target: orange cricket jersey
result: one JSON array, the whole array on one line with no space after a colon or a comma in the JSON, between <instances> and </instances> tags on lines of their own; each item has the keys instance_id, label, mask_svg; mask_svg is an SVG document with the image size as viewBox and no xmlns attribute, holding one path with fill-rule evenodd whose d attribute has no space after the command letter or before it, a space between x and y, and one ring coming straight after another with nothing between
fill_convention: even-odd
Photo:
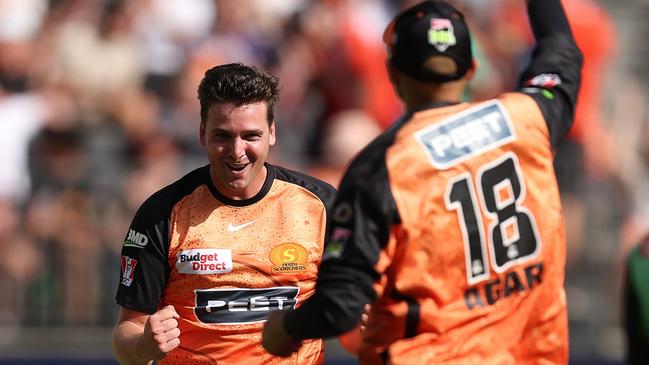
<instances>
[{"instance_id":1,"label":"orange cricket jersey","mask_svg":"<svg viewBox=\"0 0 649 365\"><path fill-rule=\"evenodd\" d=\"M417 112L397 133L393 145L386 151L386 165L392 194L400 215L401 223L393 228L392 241L386 247L392 264L386 275L385 291L373 305L360 355L363 362L377 363L387 350L391 364L446 364L514 364L537 363L545 358L549 363L567 363L567 319L564 287L565 244L563 221L547 126L535 100L521 93L509 93L489 102L478 104L462 104ZM403 338L403 330L413 316L408 300L417 302L417 329ZM485 144L483 153L462 153L462 145L479 151L481 142Z\"/></svg>"},{"instance_id":2,"label":"orange cricket jersey","mask_svg":"<svg viewBox=\"0 0 649 365\"><path fill-rule=\"evenodd\" d=\"M572 126L583 60L558 1L530 1L528 9L537 44L529 64L522 73L518 90L481 103L435 101L414 107L360 152L350 165L342 179L331 216L330 235L318 276L315 294L284 317L284 328L295 338L304 339L338 335L357 325L366 304L372 303L358 356L361 364L566 364L568 360L568 329L564 282L566 242L559 193L553 166L553 150Z\"/></svg>"},{"instance_id":3,"label":"orange cricket jersey","mask_svg":"<svg viewBox=\"0 0 649 365\"><path fill-rule=\"evenodd\" d=\"M331 235L319 273L316 292L304 305L286 315L285 324L287 331L296 338L314 338L342 333L355 324L365 303L372 302L359 354L360 364L566 364L568 359L567 306L563 284L565 268L565 235L559 193L553 168L552 130L569 110L545 96L518 92L505 94L483 103L437 103L408 114L362 152L343 178L332 215ZM546 113L555 120L547 120L539 105L543 102L558 113Z\"/></svg>"},{"instance_id":4,"label":"orange cricket jersey","mask_svg":"<svg viewBox=\"0 0 649 365\"><path fill-rule=\"evenodd\" d=\"M331 186L311 177L267 163L268 175L264 186L258 195L248 200L234 201L220 194L211 183L208 166L196 170L155 194L144 203L134 218L122 251L122 279L117 295L117 303L128 308L150 314L167 305L173 305L180 316L181 346L168 354L159 364L322 364L324 360L322 340L306 340L299 352L286 359L270 356L261 346L262 327L270 311L299 307L313 292L326 234L327 208L335 192Z\"/></svg>"}]
</instances>

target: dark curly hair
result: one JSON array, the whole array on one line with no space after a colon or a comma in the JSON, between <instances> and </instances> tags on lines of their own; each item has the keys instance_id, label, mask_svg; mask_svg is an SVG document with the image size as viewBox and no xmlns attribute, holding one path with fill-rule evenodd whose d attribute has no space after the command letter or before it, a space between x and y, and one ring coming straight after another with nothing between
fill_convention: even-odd
<instances>
[{"instance_id":1,"label":"dark curly hair","mask_svg":"<svg viewBox=\"0 0 649 365\"><path fill-rule=\"evenodd\" d=\"M225 102L231 102L238 106L264 101L267 103L267 118L269 126L274 120L274 107L279 98L279 79L269 73L257 70L256 68L239 63L233 63L216 66L206 71L198 87L198 97L200 104L201 123L205 123L209 107L214 103Z\"/></svg>"}]
</instances>

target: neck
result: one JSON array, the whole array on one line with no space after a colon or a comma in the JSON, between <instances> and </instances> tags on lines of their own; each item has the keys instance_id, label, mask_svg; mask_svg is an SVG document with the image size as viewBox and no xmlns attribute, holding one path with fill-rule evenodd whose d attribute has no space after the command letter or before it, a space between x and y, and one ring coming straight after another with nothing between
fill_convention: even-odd
<instances>
[{"instance_id":1,"label":"neck","mask_svg":"<svg viewBox=\"0 0 649 365\"><path fill-rule=\"evenodd\" d=\"M419 98L409 98L405 103L406 110L410 112L418 110L421 106L436 103L458 103L461 101L460 98L450 95L429 95Z\"/></svg>"},{"instance_id":2,"label":"neck","mask_svg":"<svg viewBox=\"0 0 649 365\"><path fill-rule=\"evenodd\" d=\"M215 188L224 196L232 200L246 200L255 197L262 189L265 183L268 171L265 165L262 165L260 171L256 174L248 181L238 181L226 182L217 176L212 166L210 166L210 177Z\"/></svg>"},{"instance_id":3,"label":"neck","mask_svg":"<svg viewBox=\"0 0 649 365\"><path fill-rule=\"evenodd\" d=\"M423 105L438 102L460 102L467 82L462 79L456 81L441 83L435 83L421 82L404 76L398 87L399 94L404 102L406 108L409 112Z\"/></svg>"}]
</instances>

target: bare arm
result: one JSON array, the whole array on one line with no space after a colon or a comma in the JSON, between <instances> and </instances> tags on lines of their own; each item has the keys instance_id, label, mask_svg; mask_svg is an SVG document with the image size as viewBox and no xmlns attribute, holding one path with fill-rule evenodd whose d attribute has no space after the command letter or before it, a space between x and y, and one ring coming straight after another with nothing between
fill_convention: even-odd
<instances>
[{"instance_id":1,"label":"bare arm","mask_svg":"<svg viewBox=\"0 0 649 365\"><path fill-rule=\"evenodd\" d=\"M150 364L152 360L162 359L168 353L180 345L180 332L177 319L180 317L172 306L167 306L151 315L122 307L120 311L120 317L114 329L112 339L114 355L121 365Z\"/></svg>"}]
</instances>

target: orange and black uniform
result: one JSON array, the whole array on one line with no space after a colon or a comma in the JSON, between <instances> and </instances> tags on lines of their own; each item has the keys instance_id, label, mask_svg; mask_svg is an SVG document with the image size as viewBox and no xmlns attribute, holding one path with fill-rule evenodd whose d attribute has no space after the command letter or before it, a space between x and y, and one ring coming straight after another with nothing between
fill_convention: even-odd
<instances>
[{"instance_id":1,"label":"orange and black uniform","mask_svg":"<svg viewBox=\"0 0 649 365\"><path fill-rule=\"evenodd\" d=\"M518 90L481 103L436 103L409 112L369 146L352 163L341 183L333 212L328 243L314 296L286 315L284 325L289 334L298 339L335 336L356 325L365 303L372 303L359 356L363 364L490 364L567 363L568 347L566 298L563 284L565 267L565 238L559 195L553 168L553 148L570 127L579 86L581 59L558 1L531 0L529 12L538 45Z\"/></svg>"},{"instance_id":2,"label":"orange and black uniform","mask_svg":"<svg viewBox=\"0 0 649 365\"><path fill-rule=\"evenodd\" d=\"M324 361L322 340L312 340L298 353L287 359L273 357L264 351L260 343L262 325L271 310L293 308L299 305L312 294L323 251L328 213L335 194L334 188L320 180L266 163L268 174L262 189L255 197L245 200L232 200L219 193L210 180L209 165L195 170L151 196L136 213L122 249L121 281L116 297L118 304L130 309L150 314L167 305L172 304L180 316L181 345L157 363L164 364L267 364L320 364Z\"/></svg>"}]
</instances>

